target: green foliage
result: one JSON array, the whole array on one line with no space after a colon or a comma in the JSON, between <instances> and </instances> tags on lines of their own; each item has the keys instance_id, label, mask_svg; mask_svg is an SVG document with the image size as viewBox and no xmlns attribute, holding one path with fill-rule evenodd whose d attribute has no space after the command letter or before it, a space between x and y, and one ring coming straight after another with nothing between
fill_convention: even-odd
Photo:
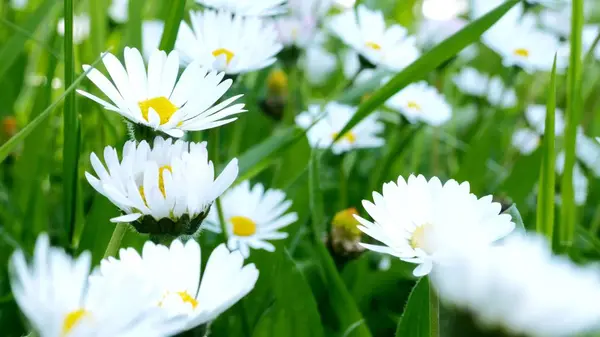
<instances>
[{"instance_id":1,"label":"green foliage","mask_svg":"<svg viewBox=\"0 0 600 337\"><path fill-rule=\"evenodd\" d=\"M429 298L429 279L426 276L418 281L411 292L405 309L398 326L395 336L398 337L429 337L431 332L429 322L430 317Z\"/></svg>"}]
</instances>

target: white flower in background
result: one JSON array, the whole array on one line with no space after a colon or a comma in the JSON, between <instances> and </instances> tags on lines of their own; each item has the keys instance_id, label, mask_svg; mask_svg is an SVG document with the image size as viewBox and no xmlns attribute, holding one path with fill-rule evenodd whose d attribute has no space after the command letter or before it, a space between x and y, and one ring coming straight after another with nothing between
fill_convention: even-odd
<instances>
[{"instance_id":1,"label":"white flower in background","mask_svg":"<svg viewBox=\"0 0 600 337\"><path fill-rule=\"evenodd\" d=\"M491 105L496 107L505 108L511 108L517 106L517 95L515 89L506 87L503 80L499 76L495 76L490 79L488 85L488 89L487 98Z\"/></svg>"},{"instance_id":2,"label":"white flower in background","mask_svg":"<svg viewBox=\"0 0 600 337\"><path fill-rule=\"evenodd\" d=\"M451 20L456 18L467 11L469 5L467 0L424 0L422 5L422 9L423 15L426 19L433 20Z\"/></svg>"},{"instance_id":3,"label":"white flower in background","mask_svg":"<svg viewBox=\"0 0 600 337\"><path fill-rule=\"evenodd\" d=\"M576 140L576 153L577 157L586 167L590 169L594 176L600 177L600 144L585 135L581 129L577 131Z\"/></svg>"},{"instance_id":4,"label":"white flower in background","mask_svg":"<svg viewBox=\"0 0 600 337\"><path fill-rule=\"evenodd\" d=\"M190 143L179 140L173 143L172 139L165 140L157 136L151 149L145 140L138 144L134 141L128 141L123 148L123 160L119 161L117 151L108 145L104 151L104 158L108 171L94 152L90 155L91 163L98 178L86 172L86 178L93 188L113 202L125 215L110 220L113 222L132 222L149 215L156 220L166 218L176 221L185 216L192 220L207 213L210 206L236 179L238 172L237 159L233 159L216 179L213 164L208 159L206 143ZM196 229L186 234L190 235L195 233Z\"/></svg>"},{"instance_id":5,"label":"white flower in background","mask_svg":"<svg viewBox=\"0 0 600 337\"><path fill-rule=\"evenodd\" d=\"M183 63L196 62L204 66L231 74L237 74L255 71L271 65L276 61L276 56L283 48L282 44L277 41L278 35L274 25L257 17L232 16L229 12L221 12L206 10L202 12L198 11L190 11L191 28L185 21L181 24L176 43L176 48L181 54Z\"/></svg>"},{"instance_id":6,"label":"white flower in background","mask_svg":"<svg viewBox=\"0 0 600 337\"><path fill-rule=\"evenodd\" d=\"M488 35L491 31L502 30L506 26L511 27L523 17L524 7L522 3L520 3L514 6L493 25L483 36ZM506 2L503 0L471 0L471 11L470 16L473 21L487 14Z\"/></svg>"},{"instance_id":7,"label":"white flower in background","mask_svg":"<svg viewBox=\"0 0 600 337\"><path fill-rule=\"evenodd\" d=\"M164 29L164 22L157 20L148 20L142 22L142 50L144 59L149 60L155 50L159 50L160 42Z\"/></svg>"},{"instance_id":8,"label":"white flower in background","mask_svg":"<svg viewBox=\"0 0 600 337\"><path fill-rule=\"evenodd\" d=\"M160 311L150 307L151 293L149 288L122 275L115 275L114 279L87 284L91 262L91 256L88 251L73 259L62 249L50 247L48 235L42 233L37 239L32 263L28 264L23 251L19 250L13 254L10 265L12 290L15 300L39 337L100 337L104 336L127 337L144 337L149 336L162 337L174 333L173 326L161 317Z\"/></svg>"},{"instance_id":9,"label":"white flower in background","mask_svg":"<svg viewBox=\"0 0 600 337\"><path fill-rule=\"evenodd\" d=\"M345 79L350 79L354 78L361 69L360 61L358 53L352 49L348 49L344 51L341 57L342 61L342 68Z\"/></svg>"},{"instance_id":10,"label":"white flower in background","mask_svg":"<svg viewBox=\"0 0 600 337\"><path fill-rule=\"evenodd\" d=\"M465 94L477 97L485 97L489 83L489 76L484 74L480 72L476 69L471 67L465 67L460 70L461 71L452 77L453 82L461 92L465 93Z\"/></svg>"},{"instance_id":11,"label":"white flower in background","mask_svg":"<svg viewBox=\"0 0 600 337\"><path fill-rule=\"evenodd\" d=\"M190 64L179 77L179 56L175 50L168 55L164 52L155 50L150 58L146 72L144 61L138 49L126 47L124 52L125 58L125 68L114 55L107 53L103 56L103 62L114 84L99 71L92 68L87 76L112 102L112 104L84 91L78 90L80 94L102 105L105 109L116 112L134 123L146 126L174 137L182 137L185 131L200 131L220 126L238 119L231 116L244 112L242 104L229 105L243 95L235 96L213 106L233 84L232 79L223 80L225 73L210 72L196 63ZM84 72L90 69L90 65L83 65Z\"/></svg>"},{"instance_id":12,"label":"white flower in background","mask_svg":"<svg viewBox=\"0 0 600 337\"><path fill-rule=\"evenodd\" d=\"M587 199L588 191L588 185L589 185L587 177L578 163L575 163L573 169L573 182L574 192L575 204L579 206L585 205ZM555 163L555 170L558 174L562 175L564 171L565 153L561 152L556 156ZM560 195L556 195L559 202L560 202Z\"/></svg>"},{"instance_id":13,"label":"white flower in background","mask_svg":"<svg viewBox=\"0 0 600 337\"><path fill-rule=\"evenodd\" d=\"M11 0L10 4L13 9L18 10L22 10L22 9L26 8L29 0Z\"/></svg>"},{"instance_id":14,"label":"white flower in background","mask_svg":"<svg viewBox=\"0 0 600 337\"><path fill-rule=\"evenodd\" d=\"M240 16L270 16L284 13L287 9L286 4L286 0L194 0L199 4L218 10L224 10Z\"/></svg>"},{"instance_id":15,"label":"white flower in background","mask_svg":"<svg viewBox=\"0 0 600 337\"><path fill-rule=\"evenodd\" d=\"M545 8L540 11L539 16L539 20L540 24L544 29L557 35L566 38L570 36L571 28L571 6L565 6L558 10L551 8Z\"/></svg>"},{"instance_id":16,"label":"white flower in background","mask_svg":"<svg viewBox=\"0 0 600 337\"><path fill-rule=\"evenodd\" d=\"M245 296L253 289L259 274L254 264L243 265L244 260L239 252L230 252L223 243L211 253L201 278L201 250L199 244L191 238L184 245L178 238L168 247L150 242L145 242L141 256L134 248L120 249L119 259L109 258L102 261L98 272L92 276L91 283L108 279L128 277L134 279L142 279L153 286L152 301L149 306L157 309L168 318L178 318L178 332L185 331L209 322L228 309Z\"/></svg>"},{"instance_id":17,"label":"white flower in background","mask_svg":"<svg viewBox=\"0 0 600 337\"><path fill-rule=\"evenodd\" d=\"M81 14L73 16L73 43L76 45L80 44L85 41L89 37L90 33L90 17L86 14ZM61 18L58 23L57 28L58 34L64 37L65 33L65 23L64 18Z\"/></svg>"},{"instance_id":18,"label":"white flower in background","mask_svg":"<svg viewBox=\"0 0 600 337\"><path fill-rule=\"evenodd\" d=\"M287 4L290 10L288 15L282 16L275 19L275 23L279 36L279 41L286 46L296 46L302 48L307 47L307 45L312 44L316 35L319 21L327 12L331 5L331 0L289 0Z\"/></svg>"},{"instance_id":19,"label":"white flower in background","mask_svg":"<svg viewBox=\"0 0 600 337\"><path fill-rule=\"evenodd\" d=\"M108 10L109 15L111 19L120 24L127 22L128 18L129 4L129 0L112 0L111 5Z\"/></svg>"},{"instance_id":20,"label":"white flower in background","mask_svg":"<svg viewBox=\"0 0 600 337\"><path fill-rule=\"evenodd\" d=\"M453 18L446 20L424 20L420 23L418 31L416 36L418 45L424 48L431 48L453 35L465 27L468 21L460 18ZM447 0L441 0L447 2Z\"/></svg>"},{"instance_id":21,"label":"white flower in background","mask_svg":"<svg viewBox=\"0 0 600 337\"><path fill-rule=\"evenodd\" d=\"M307 110L296 116L295 121L298 126L304 129L308 129L307 135L309 143L315 148L329 148L342 129L356 112L356 108L335 102L330 102L322 110L320 104L313 104L309 106ZM331 147L334 154L340 154L354 149L382 147L384 143L384 139L377 135L384 131L384 125L377 121L375 114L371 114L344 135Z\"/></svg>"},{"instance_id":22,"label":"white flower in background","mask_svg":"<svg viewBox=\"0 0 600 337\"><path fill-rule=\"evenodd\" d=\"M525 155L529 155L535 151L539 146L541 142L541 139L539 134L527 128L520 128L515 131L512 136L511 143L521 154Z\"/></svg>"},{"instance_id":23,"label":"white flower in background","mask_svg":"<svg viewBox=\"0 0 600 337\"><path fill-rule=\"evenodd\" d=\"M336 56L328 51L323 47L319 45L313 45L306 49L305 55L301 62L301 64L304 70L304 74L308 82L317 86L325 84L326 82L331 76L336 69L337 61Z\"/></svg>"},{"instance_id":24,"label":"white flower in background","mask_svg":"<svg viewBox=\"0 0 600 337\"><path fill-rule=\"evenodd\" d=\"M363 5L359 5L356 11L350 10L332 17L328 24L329 29L345 43L354 49L375 66L379 66L393 71L397 71L402 69L413 62L419 57L420 53L416 46L416 39L412 36L408 36L407 30L402 26L394 24L387 28L384 18L383 13L379 11L372 11Z\"/></svg>"},{"instance_id":25,"label":"white flower in background","mask_svg":"<svg viewBox=\"0 0 600 337\"><path fill-rule=\"evenodd\" d=\"M452 108L448 103L443 95L439 93L435 87L429 86L426 82L422 81L417 83L411 84L400 91L390 98L385 104L388 107L399 112L411 123L422 122L434 126L439 126L449 121L452 115Z\"/></svg>"},{"instance_id":26,"label":"white flower in background","mask_svg":"<svg viewBox=\"0 0 600 337\"><path fill-rule=\"evenodd\" d=\"M528 106L525 112L525 117L530 126L537 132L542 136L545 132L545 126L547 107L544 105L534 105L536 104ZM565 125L563 110L557 109L555 111L555 135L562 135L564 131Z\"/></svg>"},{"instance_id":27,"label":"white flower in background","mask_svg":"<svg viewBox=\"0 0 600 337\"><path fill-rule=\"evenodd\" d=\"M244 257L248 257L251 249L263 249L271 252L275 251L275 246L268 241L286 239L289 233L278 231L297 221L299 216L294 212L286 213L292 205L291 201L287 200L284 191L273 189L265 190L263 184L256 184L251 188L249 181L244 181L227 192L221 198L223 214L228 238L227 246L232 250L239 250ZM203 227L215 233L222 233L217 209L213 208L210 212Z\"/></svg>"},{"instance_id":28,"label":"white flower in background","mask_svg":"<svg viewBox=\"0 0 600 337\"><path fill-rule=\"evenodd\" d=\"M347 10L353 8L356 2L356 0L333 0L333 4L336 8L344 10Z\"/></svg>"},{"instance_id":29,"label":"white flower in background","mask_svg":"<svg viewBox=\"0 0 600 337\"><path fill-rule=\"evenodd\" d=\"M374 223L357 216L362 225L358 229L385 245L362 244L365 248L378 252L393 255L404 261L420 265L412 272L416 276L426 276L432 269L434 263L449 252L444 248L450 244L443 241L452 239L469 240L471 233L475 231L485 233L478 239L480 244L488 244L506 236L514 229L515 225L508 214L500 214L501 204L492 201L492 195L479 199L469 191L469 184L466 182L459 185L455 180L450 180L443 185L436 176L428 182L421 174L417 177L411 175L406 182L401 175L396 183L390 182L383 185L383 194L373 192L374 203L365 200L362 205L372 218Z\"/></svg>"},{"instance_id":30,"label":"white flower in background","mask_svg":"<svg viewBox=\"0 0 600 337\"><path fill-rule=\"evenodd\" d=\"M596 25L585 25L584 28L582 38L584 52L587 54L591 48L595 40L600 32L600 28ZM598 44L593 52L594 57L598 60L600 60L600 44Z\"/></svg>"},{"instance_id":31,"label":"white flower in background","mask_svg":"<svg viewBox=\"0 0 600 337\"><path fill-rule=\"evenodd\" d=\"M476 235L466 237L458 235L450 237L461 242L454 247L454 254L435 266L431 277L441 301L469 311L484 326L499 328L511 334L538 337L559 337L581 335L600 328L600 312L597 307L600 300L600 272L597 268L579 266L563 256L553 256L551 248L543 237L532 234L517 234L509 236L498 245L488 246L474 245Z\"/></svg>"}]
</instances>

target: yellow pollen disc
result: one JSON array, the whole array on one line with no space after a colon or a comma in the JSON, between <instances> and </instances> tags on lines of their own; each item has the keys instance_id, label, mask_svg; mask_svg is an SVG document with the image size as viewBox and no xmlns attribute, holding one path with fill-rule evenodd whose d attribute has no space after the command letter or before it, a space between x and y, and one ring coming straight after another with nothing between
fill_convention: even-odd
<instances>
[{"instance_id":1,"label":"yellow pollen disc","mask_svg":"<svg viewBox=\"0 0 600 337\"><path fill-rule=\"evenodd\" d=\"M225 55L226 57L226 64L229 65L235 54L231 51L225 48L221 48L214 50L212 53L214 57L218 57L222 55Z\"/></svg>"},{"instance_id":2,"label":"yellow pollen disc","mask_svg":"<svg viewBox=\"0 0 600 337\"><path fill-rule=\"evenodd\" d=\"M240 216L234 216L229 219L232 224L233 228L233 233L237 236L250 236L256 233L256 223L248 217Z\"/></svg>"},{"instance_id":3,"label":"yellow pollen disc","mask_svg":"<svg viewBox=\"0 0 600 337\"><path fill-rule=\"evenodd\" d=\"M422 111L421 107L417 102L413 101L409 101L407 104L407 107L413 109L414 109L420 112L421 111Z\"/></svg>"},{"instance_id":4,"label":"yellow pollen disc","mask_svg":"<svg viewBox=\"0 0 600 337\"><path fill-rule=\"evenodd\" d=\"M428 253L430 253L430 248L428 245L426 236L427 232L427 231L430 226L429 224L424 224L422 225L417 227L414 231L410 239L410 245L413 249L417 249L418 248L423 250Z\"/></svg>"},{"instance_id":5,"label":"yellow pollen disc","mask_svg":"<svg viewBox=\"0 0 600 337\"><path fill-rule=\"evenodd\" d=\"M515 49L513 53L517 56L525 57L526 58L530 56L530 54L529 50L522 48L517 48L519 49Z\"/></svg>"},{"instance_id":6,"label":"yellow pollen disc","mask_svg":"<svg viewBox=\"0 0 600 337\"><path fill-rule=\"evenodd\" d=\"M381 45L378 44L374 42L370 41L368 42L365 43L365 44L367 47L378 51L382 49Z\"/></svg>"},{"instance_id":7,"label":"yellow pollen disc","mask_svg":"<svg viewBox=\"0 0 600 337\"><path fill-rule=\"evenodd\" d=\"M183 302L191 304L192 308L195 309L198 305L199 304L197 300L190 295L187 291L182 291L184 292L177 292L177 293Z\"/></svg>"},{"instance_id":8,"label":"yellow pollen disc","mask_svg":"<svg viewBox=\"0 0 600 337\"><path fill-rule=\"evenodd\" d=\"M362 232L358 229L359 221L353 216L359 214L355 208L349 208L336 213L332 221L332 224L334 227L341 228L346 232L352 236L359 236Z\"/></svg>"},{"instance_id":9,"label":"yellow pollen disc","mask_svg":"<svg viewBox=\"0 0 600 337\"><path fill-rule=\"evenodd\" d=\"M355 134L350 131L343 135L341 139L345 139L346 140L351 144L352 144L356 142L356 138ZM338 137L339 133L336 132L332 134L332 139L336 139Z\"/></svg>"},{"instance_id":10,"label":"yellow pollen disc","mask_svg":"<svg viewBox=\"0 0 600 337\"><path fill-rule=\"evenodd\" d=\"M166 197L166 193L164 185L164 180L163 175L165 170L167 170L172 173L172 169L170 165L166 165L159 168L159 188L164 197Z\"/></svg>"},{"instance_id":11,"label":"yellow pollen disc","mask_svg":"<svg viewBox=\"0 0 600 337\"><path fill-rule=\"evenodd\" d=\"M61 336L67 336L70 332L83 318L89 314L86 310L82 309L77 309L67 314L65 318L64 318L62 331Z\"/></svg>"},{"instance_id":12,"label":"yellow pollen disc","mask_svg":"<svg viewBox=\"0 0 600 337\"><path fill-rule=\"evenodd\" d=\"M287 93L288 89L288 78L286 74L283 70L278 69L270 72L267 81L267 88L269 89L269 93L276 95L281 95Z\"/></svg>"},{"instance_id":13,"label":"yellow pollen disc","mask_svg":"<svg viewBox=\"0 0 600 337\"><path fill-rule=\"evenodd\" d=\"M168 122L172 116L178 109L178 108L165 97L161 95L161 97L152 98L138 103L142 113L142 117L147 121L149 121L148 114L151 107L159 115L160 119L160 126Z\"/></svg>"}]
</instances>

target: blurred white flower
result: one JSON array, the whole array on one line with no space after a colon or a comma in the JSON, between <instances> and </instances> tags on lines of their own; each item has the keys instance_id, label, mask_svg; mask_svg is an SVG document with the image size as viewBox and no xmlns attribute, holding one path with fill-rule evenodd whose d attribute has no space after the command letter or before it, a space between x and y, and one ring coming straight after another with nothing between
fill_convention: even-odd
<instances>
[{"instance_id":1,"label":"blurred white flower","mask_svg":"<svg viewBox=\"0 0 600 337\"><path fill-rule=\"evenodd\" d=\"M313 45L306 49L306 52L301 62L305 77L306 77L307 81L313 85L318 86L325 84L325 83L336 69L337 61L336 56L328 51L320 45Z\"/></svg>"},{"instance_id":2,"label":"blurred white flower","mask_svg":"<svg viewBox=\"0 0 600 337\"><path fill-rule=\"evenodd\" d=\"M190 12L191 27L185 21L181 24L176 43L176 48L181 54L183 63L196 62L203 66L222 71L228 74L237 74L250 72L262 69L276 62L276 54L282 50L283 46L278 40L278 35L273 23L264 21L257 17L246 17L234 15L228 12L206 10L202 12L198 11Z\"/></svg>"},{"instance_id":3,"label":"blurred white flower","mask_svg":"<svg viewBox=\"0 0 600 337\"><path fill-rule=\"evenodd\" d=\"M460 18L452 18L454 19L440 20L424 20L420 23L417 35L417 41L419 45L424 48L430 48L440 43L464 28L468 21Z\"/></svg>"},{"instance_id":4,"label":"blurred white flower","mask_svg":"<svg viewBox=\"0 0 600 337\"><path fill-rule=\"evenodd\" d=\"M532 234L517 234L509 236L498 245L488 246L477 245L476 234L468 236L454 235L451 239L460 240L453 247L453 254L435 266L432 275L432 283L442 301L471 312L478 321L485 326L501 328L512 335L523 335L537 337L559 337L580 335L600 328L600 312L597 308L597 304L600 300L600 272L597 268L579 266L562 256L553 256L551 248L543 237Z\"/></svg>"},{"instance_id":5,"label":"blurred white flower","mask_svg":"<svg viewBox=\"0 0 600 337\"><path fill-rule=\"evenodd\" d=\"M490 79L488 86L488 91L487 98L491 105L502 108L511 108L517 106L517 97L515 89L506 87L503 80L499 76L495 76Z\"/></svg>"},{"instance_id":6,"label":"blurred white flower","mask_svg":"<svg viewBox=\"0 0 600 337\"><path fill-rule=\"evenodd\" d=\"M39 337L100 337L104 336L127 337L161 337L175 333L174 327L163 318L159 310L151 307L151 288L121 274L111 279L88 283L91 260L90 252L85 252L77 258L73 258L62 249L51 247L47 234L41 234L37 239L32 262L28 265L23 251L19 250L14 253L10 262L12 290L15 300Z\"/></svg>"},{"instance_id":7,"label":"blurred white flower","mask_svg":"<svg viewBox=\"0 0 600 337\"><path fill-rule=\"evenodd\" d=\"M361 67L358 53L352 49L348 49L342 53L342 68L345 79L350 79L354 78L360 70Z\"/></svg>"},{"instance_id":8,"label":"blurred white flower","mask_svg":"<svg viewBox=\"0 0 600 337\"><path fill-rule=\"evenodd\" d=\"M246 259L250 254L250 249L263 249L271 252L275 251L275 246L268 241L286 239L289 233L278 231L297 221L298 217L295 212L287 213L293 202L286 200L284 191L273 189L265 189L263 185L259 183L251 187L249 181L244 181L230 190L221 197L223 217L226 224L229 250L239 250ZM203 228L216 233L222 233L217 209L213 208L209 214Z\"/></svg>"},{"instance_id":9,"label":"blurred white flower","mask_svg":"<svg viewBox=\"0 0 600 337\"><path fill-rule=\"evenodd\" d=\"M308 140L312 147L317 148L329 148L342 129L348 122L356 112L356 108L335 102L329 102L322 111L320 104L313 104L309 106L307 110L296 116L295 120L297 125L304 129L309 129L307 133ZM333 144L332 148L333 154L340 154L354 149L382 147L385 141L378 134L384 130L384 125L377 121L375 114L371 114L364 119L357 125L341 137L338 141Z\"/></svg>"},{"instance_id":10,"label":"blurred white flower","mask_svg":"<svg viewBox=\"0 0 600 337\"><path fill-rule=\"evenodd\" d=\"M600 28L596 25L585 25L584 28L582 38L584 53L587 54L591 48L595 40L600 33ZM598 44L593 52L593 56L598 60L600 60L600 44Z\"/></svg>"},{"instance_id":11,"label":"blurred white flower","mask_svg":"<svg viewBox=\"0 0 600 337\"><path fill-rule=\"evenodd\" d=\"M464 67L455 75L452 78L453 83L455 84L460 91L466 94L477 97L483 97L486 95L489 81L489 76L480 72L476 69L471 67Z\"/></svg>"},{"instance_id":12,"label":"blurred white flower","mask_svg":"<svg viewBox=\"0 0 600 337\"><path fill-rule=\"evenodd\" d=\"M529 155L535 151L540 145L541 139L539 134L527 128L520 128L515 131L512 136L511 141L512 145L523 155Z\"/></svg>"},{"instance_id":13,"label":"blurred white flower","mask_svg":"<svg viewBox=\"0 0 600 337\"><path fill-rule=\"evenodd\" d=\"M436 261L452 251L448 246L459 245L459 242L449 243L445 240L471 240L471 232L484 233L477 239L479 244L489 244L509 234L515 227L509 214L501 214L501 204L492 201L492 195L479 199L469 191L470 185L466 182L459 185L455 180L450 180L443 185L436 176L428 181L421 175L417 176L411 175L406 182L401 175L396 183L390 182L383 185L383 194L373 192L374 203L365 200L362 205L375 222L371 222L356 216L362 225L358 229L385 245L362 244L365 248L378 252L393 255L407 262L419 264L412 274L419 277L429 274Z\"/></svg>"},{"instance_id":14,"label":"blurred white flower","mask_svg":"<svg viewBox=\"0 0 600 337\"><path fill-rule=\"evenodd\" d=\"M365 5L359 5L356 11L350 10L332 17L328 23L328 28L346 44L353 48L372 64L378 66L394 71L398 71L404 68L413 62L419 57L420 53L416 46L416 39L412 36L408 36L407 30L402 26L394 24L387 28L382 12L370 10Z\"/></svg>"},{"instance_id":15,"label":"blurred white flower","mask_svg":"<svg viewBox=\"0 0 600 337\"><path fill-rule=\"evenodd\" d=\"M127 22L128 18L129 0L112 0L111 5L108 10L109 15L111 19L120 24Z\"/></svg>"},{"instance_id":16,"label":"blurred white flower","mask_svg":"<svg viewBox=\"0 0 600 337\"><path fill-rule=\"evenodd\" d=\"M29 0L11 0L10 3L11 7L16 10L21 10L27 7Z\"/></svg>"},{"instance_id":17,"label":"blurred white flower","mask_svg":"<svg viewBox=\"0 0 600 337\"><path fill-rule=\"evenodd\" d=\"M86 172L85 176L94 189L103 195L120 208L124 215L110 220L114 222L133 222L137 220L144 222L144 217L149 216L156 220L169 219L175 222L183 218L193 227L183 229L188 236L194 234L198 227L195 221L202 221L214 200L222 194L236 179L238 172L237 159L233 159L216 179L213 164L208 159L206 143L190 143L179 140L173 143L172 139L165 140L157 136L151 149L145 140L138 144L134 141L128 141L123 148L123 160L119 161L116 149L107 146L104 151L104 158L108 171L94 152L90 157L92 166L98 177L97 178Z\"/></svg>"},{"instance_id":18,"label":"blurred white flower","mask_svg":"<svg viewBox=\"0 0 600 337\"><path fill-rule=\"evenodd\" d=\"M525 117L530 126L539 134L542 135L545 133L545 126L547 107L544 105L539 105L533 104L528 106L525 112ZM562 135L564 131L565 126L564 115L562 110L557 108L555 111L555 135Z\"/></svg>"},{"instance_id":19,"label":"blurred white flower","mask_svg":"<svg viewBox=\"0 0 600 337\"><path fill-rule=\"evenodd\" d=\"M216 10L224 10L236 15L247 16L270 16L284 13L287 9L286 2L288 0L194 0L198 3Z\"/></svg>"},{"instance_id":20,"label":"blurred white flower","mask_svg":"<svg viewBox=\"0 0 600 337\"><path fill-rule=\"evenodd\" d=\"M143 58L137 49L126 47L124 52L125 66L112 54L106 53L103 57L103 62L114 84L96 69L91 69L87 76L112 102L112 104L84 91L78 90L80 94L100 104L106 109L118 113L133 123L140 124L175 137L182 137L185 131L198 131L217 127L234 121L238 118L232 116L245 111L242 103L230 105L242 95L235 96L213 106L226 92L233 83L231 79L223 80L225 73L210 72L196 63L190 64L179 77L179 56L175 50L168 55L163 51L155 50L149 60L147 73ZM90 65L83 65L84 72L90 69Z\"/></svg>"},{"instance_id":21,"label":"blurred white flower","mask_svg":"<svg viewBox=\"0 0 600 337\"><path fill-rule=\"evenodd\" d=\"M331 0L289 0L287 3L290 10L288 15L282 16L275 19L275 23L279 36L279 41L286 46L295 46L304 48L313 43L317 30L319 21L327 12L331 5Z\"/></svg>"},{"instance_id":22,"label":"blurred white flower","mask_svg":"<svg viewBox=\"0 0 600 337\"><path fill-rule=\"evenodd\" d=\"M81 14L73 16L73 43L76 45L80 44L85 41L89 37L90 31L90 20L88 14ZM57 27L57 31L59 35L64 37L65 33L65 23L64 18L61 18L58 23Z\"/></svg>"},{"instance_id":23,"label":"blurred white flower","mask_svg":"<svg viewBox=\"0 0 600 337\"><path fill-rule=\"evenodd\" d=\"M253 289L259 274L254 264L243 265L244 260L239 252L231 252L222 244L213 250L209 258L201 278L201 250L199 244L191 238L184 244L176 238L168 248L148 241L144 245L141 256L134 248L120 249L119 260L111 257L102 261L99 270L90 279L91 284L115 278L123 278L140 279L152 286L152 302L147 306L159 309L166 318L176 318L178 332L182 332L209 322L228 309L245 296Z\"/></svg>"},{"instance_id":24,"label":"blurred white flower","mask_svg":"<svg viewBox=\"0 0 600 337\"><path fill-rule=\"evenodd\" d=\"M164 29L164 23L159 20L148 20L142 22L142 50L144 59L149 60L151 56L155 50L159 49L160 43Z\"/></svg>"},{"instance_id":25,"label":"blurred white flower","mask_svg":"<svg viewBox=\"0 0 600 337\"><path fill-rule=\"evenodd\" d=\"M353 8L356 2L356 0L333 0L333 5L338 8L344 10L350 9Z\"/></svg>"},{"instance_id":26,"label":"blurred white flower","mask_svg":"<svg viewBox=\"0 0 600 337\"><path fill-rule=\"evenodd\" d=\"M434 126L439 126L444 124L450 120L452 115L452 108L448 103L443 95L435 88L423 81L417 83L411 84L400 91L390 98L385 104L388 107L399 112L411 123L422 122Z\"/></svg>"},{"instance_id":27,"label":"blurred white flower","mask_svg":"<svg viewBox=\"0 0 600 337\"><path fill-rule=\"evenodd\" d=\"M574 190L575 204L579 206L584 205L587 199L588 191L588 180L585 174L579 164L575 163L573 169L573 184ZM556 157L556 161L555 170L557 173L562 175L564 171L565 153L561 151ZM561 203L560 194L557 197L558 202Z\"/></svg>"},{"instance_id":28,"label":"blurred white flower","mask_svg":"<svg viewBox=\"0 0 600 337\"><path fill-rule=\"evenodd\" d=\"M454 19L461 14L465 13L468 8L467 0L424 0L422 7L423 16L427 19L434 20L450 20Z\"/></svg>"},{"instance_id":29,"label":"blurred white flower","mask_svg":"<svg viewBox=\"0 0 600 337\"><path fill-rule=\"evenodd\" d=\"M577 157L586 167L590 169L594 176L600 177L600 144L585 135L582 130L578 130L576 137L576 153Z\"/></svg>"}]
</instances>

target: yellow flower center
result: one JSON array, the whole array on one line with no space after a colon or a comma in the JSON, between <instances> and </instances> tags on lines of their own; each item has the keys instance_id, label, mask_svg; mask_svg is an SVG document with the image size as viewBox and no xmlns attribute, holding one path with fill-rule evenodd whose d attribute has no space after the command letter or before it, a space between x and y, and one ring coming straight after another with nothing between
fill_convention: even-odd
<instances>
[{"instance_id":1,"label":"yellow flower center","mask_svg":"<svg viewBox=\"0 0 600 337\"><path fill-rule=\"evenodd\" d=\"M172 294L178 295L182 302L187 303L191 305L193 309L196 309L199 304L199 302L192 296L186 291L179 291L181 292L176 292L174 293L170 292L166 292L161 301L159 301L158 306L162 308L164 300Z\"/></svg>"},{"instance_id":2,"label":"yellow flower center","mask_svg":"<svg viewBox=\"0 0 600 337\"><path fill-rule=\"evenodd\" d=\"M278 69L270 72L270 73L267 79L267 88L269 89L269 93L276 95L281 95L287 93L288 87L288 78L286 74L283 70Z\"/></svg>"},{"instance_id":3,"label":"yellow flower center","mask_svg":"<svg viewBox=\"0 0 600 337\"><path fill-rule=\"evenodd\" d=\"M515 49L513 53L514 53L514 55L527 58L530 56L530 53L528 49L522 48L517 48L519 49Z\"/></svg>"},{"instance_id":4,"label":"yellow flower center","mask_svg":"<svg viewBox=\"0 0 600 337\"><path fill-rule=\"evenodd\" d=\"M232 224L233 228L233 233L237 236L250 236L256 233L256 223L248 217L240 216L234 216L229 219Z\"/></svg>"},{"instance_id":5,"label":"yellow flower center","mask_svg":"<svg viewBox=\"0 0 600 337\"><path fill-rule=\"evenodd\" d=\"M346 133L340 138L346 140L351 144L355 143L356 142L356 138L355 134L350 131ZM336 139L338 136L340 134L336 132L332 134L332 139Z\"/></svg>"},{"instance_id":6,"label":"yellow flower center","mask_svg":"<svg viewBox=\"0 0 600 337\"><path fill-rule=\"evenodd\" d=\"M336 213L332 221L332 226L343 229L345 233L353 237L360 236L362 232L358 229L359 221L353 216L359 214L355 208L349 208Z\"/></svg>"},{"instance_id":7,"label":"yellow flower center","mask_svg":"<svg viewBox=\"0 0 600 337\"><path fill-rule=\"evenodd\" d=\"M179 108L172 103L166 97L162 96L160 97L152 98L138 103L141 110L142 116L146 121L149 121L149 109L152 108L159 115L160 119L160 126L168 122L172 116Z\"/></svg>"},{"instance_id":8,"label":"yellow flower center","mask_svg":"<svg viewBox=\"0 0 600 337\"><path fill-rule=\"evenodd\" d=\"M364 44L367 46L367 47L372 49L378 51L382 49L381 45L378 44L378 43L371 41L369 41Z\"/></svg>"},{"instance_id":9,"label":"yellow flower center","mask_svg":"<svg viewBox=\"0 0 600 337\"><path fill-rule=\"evenodd\" d=\"M418 248L428 253L431 253L431 247L429 247L428 241L426 236L427 232L431 225L427 224L424 224L417 227L414 231L410 239L410 246L414 249Z\"/></svg>"},{"instance_id":10,"label":"yellow flower center","mask_svg":"<svg viewBox=\"0 0 600 337\"><path fill-rule=\"evenodd\" d=\"M407 107L411 109L417 110L419 112L423 111L422 110L421 106L416 102L414 101L410 101L407 103Z\"/></svg>"},{"instance_id":11,"label":"yellow flower center","mask_svg":"<svg viewBox=\"0 0 600 337\"><path fill-rule=\"evenodd\" d=\"M89 311L88 313L85 309L78 309L73 311L72 311L66 315L63 322L63 326L61 336L67 336L76 325L85 317L89 315Z\"/></svg>"},{"instance_id":12,"label":"yellow flower center","mask_svg":"<svg viewBox=\"0 0 600 337\"><path fill-rule=\"evenodd\" d=\"M169 165L165 165L159 168L159 181L158 183L159 189L164 197L166 198L166 193L164 183L164 179L163 174L164 176L164 171L167 170L172 173L172 167ZM145 195L143 186L140 186L139 189L140 194L146 206L148 206Z\"/></svg>"},{"instance_id":13,"label":"yellow flower center","mask_svg":"<svg viewBox=\"0 0 600 337\"><path fill-rule=\"evenodd\" d=\"M220 57L218 56L225 55L226 57L226 63L228 66L235 55L233 52L225 48L221 48L214 50L212 53L215 58Z\"/></svg>"}]
</instances>

